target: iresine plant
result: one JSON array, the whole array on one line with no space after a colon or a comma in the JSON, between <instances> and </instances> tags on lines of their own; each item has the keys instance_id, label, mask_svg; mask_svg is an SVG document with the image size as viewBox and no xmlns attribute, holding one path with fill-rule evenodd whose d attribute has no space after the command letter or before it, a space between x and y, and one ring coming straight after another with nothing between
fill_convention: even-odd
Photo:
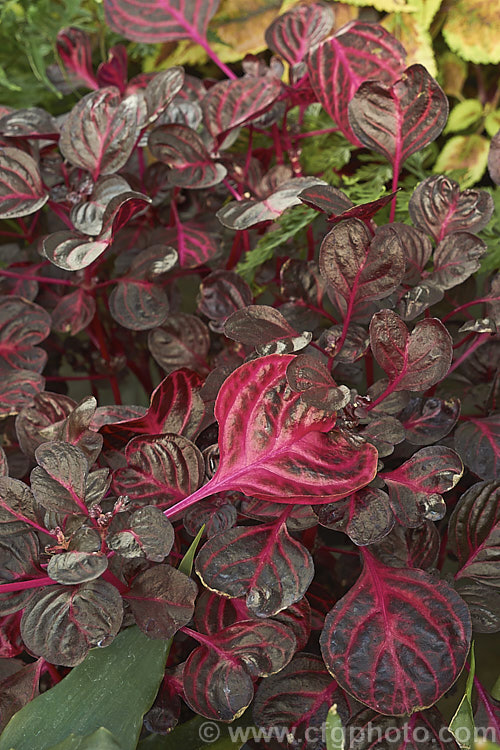
<instances>
[{"instance_id":1,"label":"iresine plant","mask_svg":"<svg viewBox=\"0 0 500 750\"><path fill-rule=\"evenodd\" d=\"M416 156L440 135L448 117L447 97L422 65L405 66L405 49L380 25L356 21L333 32L334 9L318 4L296 6L273 22L265 36L273 58L246 59L238 76L212 53L205 32L217 2L177 2L104 0L110 29L140 43L188 39L204 48L225 74L224 80L198 80L177 67L127 81L124 48L112 51L108 63L93 71L89 38L76 28L59 33L59 53L71 85L89 89L63 118L38 109L1 112L0 135L1 292L0 321L2 441L0 491L0 714L3 724L42 688L52 687L96 647L107 648L121 630L135 625L151 639L173 639L162 684L144 727L164 734L193 714L230 723L248 708L257 727L289 727L300 747L315 749L304 732L313 721L320 726L334 703L344 727L372 722L428 728L427 748L456 747L435 704L450 690L465 667L473 635L500 631L498 535L500 510L499 275L478 274L488 248L480 236L494 213L493 199L485 189L464 190L445 175L415 175ZM321 106L345 156L332 187L322 174L304 174L301 142L316 138L305 123ZM368 156L386 176L383 196L355 204L346 193ZM500 735L495 702L476 676L475 708ZM191 576L178 564L203 526ZM499 151L491 149L490 177L499 178ZM398 201L408 204L403 223Z\"/></svg>"}]
</instances>

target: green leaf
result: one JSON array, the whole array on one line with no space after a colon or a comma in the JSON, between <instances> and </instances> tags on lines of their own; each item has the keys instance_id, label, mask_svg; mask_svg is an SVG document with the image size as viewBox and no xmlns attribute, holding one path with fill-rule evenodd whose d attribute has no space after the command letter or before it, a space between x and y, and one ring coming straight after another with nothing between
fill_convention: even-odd
<instances>
[{"instance_id":1,"label":"green leaf","mask_svg":"<svg viewBox=\"0 0 500 750\"><path fill-rule=\"evenodd\" d=\"M480 135L472 134L473 135L455 136L448 140L438 157L433 169L433 173L443 173L448 174L456 172L456 178L462 190L470 187L480 180L486 170L489 148L489 141Z\"/></svg>"},{"instance_id":2,"label":"green leaf","mask_svg":"<svg viewBox=\"0 0 500 750\"><path fill-rule=\"evenodd\" d=\"M476 99L467 99L458 103L451 111L443 133L453 132L451 133L460 132L466 130L470 127L478 123L483 113L483 108L481 102Z\"/></svg>"},{"instance_id":3,"label":"green leaf","mask_svg":"<svg viewBox=\"0 0 500 750\"><path fill-rule=\"evenodd\" d=\"M108 647L92 649L82 663L77 666L58 684L29 703L13 716L0 737L0 750L33 750L33 738L36 737L36 750L50 750L54 744L69 738L71 732L84 737L102 726L110 731L118 743L119 750L135 750L142 726L144 714L149 710L155 698L164 675L165 666L172 640L165 641L148 639L137 627L133 626L121 632ZM201 528L178 568L187 575L191 573L194 556L202 534ZM74 750L70 743L67 750Z\"/></svg>"},{"instance_id":4,"label":"green leaf","mask_svg":"<svg viewBox=\"0 0 500 750\"><path fill-rule=\"evenodd\" d=\"M467 680L465 693L449 726L449 730L456 740L462 750L472 750L475 733L474 715L472 705L472 693L475 670L474 644L472 642L470 652L470 668Z\"/></svg>"},{"instance_id":5,"label":"green leaf","mask_svg":"<svg viewBox=\"0 0 500 750\"><path fill-rule=\"evenodd\" d=\"M344 729L339 715L337 711L337 704L333 704L329 710L327 715L325 728L326 732L326 742L327 750L344 750L345 746Z\"/></svg>"},{"instance_id":6,"label":"green leaf","mask_svg":"<svg viewBox=\"0 0 500 750\"><path fill-rule=\"evenodd\" d=\"M122 747L108 730L102 727L86 737L78 737L72 734L62 742L49 749L52 750L122 750Z\"/></svg>"},{"instance_id":7,"label":"green leaf","mask_svg":"<svg viewBox=\"0 0 500 750\"><path fill-rule=\"evenodd\" d=\"M500 110L496 110L491 112L486 116L484 124L486 131L491 138L500 130Z\"/></svg>"},{"instance_id":8,"label":"green leaf","mask_svg":"<svg viewBox=\"0 0 500 750\"><path fill-rule=\"evenodd\" d=\"M247 739L252 739L254 735L258 737L258 730L253 724L251 716L251 710L247 710L240 718L228 725L223 723L205 719L204 717L198 716L176 727L167 736L151 735L139 743L137 750L178 750L182 748L189 750L240 750Z\"/></svg>"},{"instance_id":9,"label":"green leaf","mask_svg":"<svg viewBox=\"0 0 500 750\"><path fill-rule=\"evenodd\" d=\"M449 47L463 58L477 64L500 63L500 46L498 42L498 4L487 0L454 0L448 11L442 31L444 37Z\"/></svg>"},{"instance_id":10,"label":"green leaf","mask_svg":"<svg viewBox=\"0 0 500 750\"><path fill-rule=\"evenodd\" d=\"M500 700L500 676L499 676L494 685L491 692L491 696L496 700Z\"/></svg>"},{"instance_id":11,"label":"green leaf","mask_svg":"<svg viewBox=\"0 0 500 750\"><path fill-rule=\"evenodd\" d=\"M242 261L237 265L236 270L246 281L252 281L256 269L272 257L276 248L282 246L289 240L298 236L313 220L319 214L316 210L303 205L288 208L276 221L273 227L259 240L254 248L247 253Z\"/></svg>"}]
</instances>

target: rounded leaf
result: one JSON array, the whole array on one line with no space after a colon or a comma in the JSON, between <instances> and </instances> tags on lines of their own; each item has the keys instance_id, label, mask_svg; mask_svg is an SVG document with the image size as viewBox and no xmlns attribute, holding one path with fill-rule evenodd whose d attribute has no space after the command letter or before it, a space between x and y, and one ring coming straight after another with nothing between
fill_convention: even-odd
<instances>
[{"instance_id":1,"label":"rounded leaf","mask_svg":"<svg viewBox=\"0 0 500 750\"><path fill-rule=\"evenodd\" d=\"M108 568L108 559L105 554L80 551L72 551L70 552L65 552L55 555L50 559L46 570L47 574L55 581L64 585L72 585L82 583L96 579Z\"/></svg>"},{"instance_id":2,"label":"rounded leaf","mask_svg":"<svg viewBox=\"0 0 500 750\"><path fill-rule=\"evenodd\" d=\"M49 197L43 186L38 166L34 159L28 154L18 148L1 148L0 153L0 219L7 219L21 217L34 213L46 203Z\"/></svg>"}]
</instances>

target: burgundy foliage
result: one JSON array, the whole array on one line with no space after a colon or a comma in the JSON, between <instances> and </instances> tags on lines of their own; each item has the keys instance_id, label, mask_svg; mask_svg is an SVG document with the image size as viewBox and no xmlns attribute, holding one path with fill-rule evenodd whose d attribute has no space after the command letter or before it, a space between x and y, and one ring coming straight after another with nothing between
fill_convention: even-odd
<instances>
[{"instance_id":1,"label":"burgundy foliage","mask_svg":"<svg viewBox=\"0 0 500 750\"><path fill-rule=\"evenodd\" d=\"M108 646L122 628L135 624L150 638L173 639L163 684L144 727L166 733L193 714L230 723L253 703L253 722L260 727L284 727L304 750L325 750L324 740L308 741L306 728L321 725L334 702L344 726L425 727L436 748L454 747L442 741L443 718L435 705L452 687L465 665L473 633L500 631L500 459L499 374L500 281L493 273L480 292L472 281L488 248L479 236L494 213L491 195L436 174L421 181L409 199L407 223L393 221L409 157L438 138L448 115L447 97L421 65L405 66L405 50L379 24L355 21L331 33L335 17L329 5L298 5L276 19L266 32L267 45L291 67L285 84L279 60L247 59L238 74L219 61L207 42L208 23L219 7L215 0L103 0L110 29L136 42L199 43L227 78L198 81L178 67L128 81L126 50L119 43L95 70L88 35L73 27L60 32L57 45L68 86L87 89L66 115L56 119L41 110L7 113L1 120L0 187L0 721L35 696L41 672L48 688L92 648ZM352 149L352 164L360 166L366 147L388 162L394 175L380 198L355 205L339 187L328 185L322 175L302 173L299 129L307 106L320 102ZM293 218L311 215L303 240L278 234L273 258L247 264ZM199 530L204 529L191 576L178 570L179 562ZM490 176L498 179L498 142L490 154ZM351 748L368 748L358 736Z\"/></svg>"}]
</instances>

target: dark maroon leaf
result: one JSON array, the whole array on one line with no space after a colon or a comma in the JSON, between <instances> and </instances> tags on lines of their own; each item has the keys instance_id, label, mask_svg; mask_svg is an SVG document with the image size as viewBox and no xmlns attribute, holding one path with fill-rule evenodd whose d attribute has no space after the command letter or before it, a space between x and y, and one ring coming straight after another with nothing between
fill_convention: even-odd
<instances>
[{"instance_id":1,"label":"dark maroon leaf","mask_svg":"<svg viewBox=\"0 0 500 750\"><path fill-rule=\"evenodd\" d=\"M114 320L125 328L136 331L150 330L156 326L161 325L168 315L169 309L168 297L165 290L159 285L146 280L138 280L128 279L117 284L110 295L109 302L110 312Z\"/></svg>"},{"instance_id":2,"label":"dark maroon leaf","mask_svg":"<svg viewBox=\"0 0 500 750\"><path fill-rule=\"evenodd\" d=\"M36 449L35 456L39 466L33 469L31 473L31 486L36 499L45 508L59 512L88 515L88 508L98 503L106 493L109 486L108 469L99 469L90 473L87 457L79 447L61 441L52 441L41 445Z\"/></svg>"},{"instance_id":3,"label":"dark maroon leaf","mask_svg":"<svg viewBox=\"0 0 500 750\"><path fill-rule=\"evenodd\" d=\"M357 304L371 300L381 299L389 295L398 285L403 277L405 265L401 241L397 232L389 225L378 228L373 238L365 224L360 219L350 219L334 227L326 236L321 246L319 259L321 274L333 288L336 294L340 295L352 308Z\"/></svg>"},{"instance_id":4,"label":"dark maroon leaf","mask_svg":"<svg viewBox=\"0 0 500 750\"><path fill-rule=\"evenodd\" d=\"M36 661L19 669L3 679L0 683L0 732L4 729L11 717L39 694L40 661Z\"/></svg>"},{"instance_id":5,"label":"dark maroon leaf","mask_svg":"<svg viewBox=\"0 0 500 750\"><path fill-rule=\"evenodd\" d=\"M397 305L398 314L406 321L411 321L420 315L430 307L443 299L444 291L435 285L429 277L429 280L425 280L415 286L403 295Z\"/></svg>"},{"instance_id":6,"label":"dark maroon leaf","mask_svg":"<svg viewBox=\"0 0 500 750\"><path fill-rule=\"evenodd\" d=\"M471 633L470 616L466 605L448 584L433 577L421 570L386 567L365 551L365 566L359 580L328 614L320 640L323 657L328 669L343 688L379 713L394 715L404 715L434 704L453 684L462 670L469 648Z\"/></svg>"},{"instance_id":7,"label":"dark maroon leaf","mask_svg":"<svg viewBox=\"0 0 500 750\"><path fill-rule=\"evenodd\" d=\"M443 718L436 708L430 710L415 712L410 718L384 716L367 709L354 715L346 727L346 734L350 739L350 750L368 750L372 748L379 750L458 750L458 746L449 731Z\"/></svg>"},{"instance_id":8,"label":"dark maroon leaf","mask_svg":"<svg viewBox=\"0 0 500 750\"><path fill-rule=\"evenodd\" d=\"M56 440L61 440L78 447L86 456L89 467L96 461L102 447L102 437L90 428L96 408L96 399L93 397L88 397L83 399L59 425L54 425L53 428L47 428L45 435L45 441Z\"/></svg>"},{"instance_id":9,"label":"dark maroon leaf","mask_svg":"<svg viewBox=\"0 0 500 750\"><path fill-rule=\"evenodd\" d=\"M245 596L248 610L259 617L270 617L303 598L312 580L314 573L313 561L308 551L288 534L285 519L281 522L264 526L236 527L215 536L202 547L196 558L196 570L203 583L210 589L231 597Z\"/></svg>"},{"instance_id":10,"label":"dark maroon leaf","mask_svg":"<svg viewBox=\"0 0 500 750\"><path fill-rule=\"evenodd\" d=\"M112 199L130 191L130 186L124 178L118 175L111 174L101 176L97 181L91 194L88 199L78 203L73 207L70 213L70 218L76 230L81 233L93 236L99 236L102 231L105 212Z\"/></svg>"},{"instance_id":11,"label":"dark maroon leaf","mask_svg":"<svg viewBox=\"0 0 500 750\"><path fill-rule=\"evenodd\" d=\"M404 427L406 440L414 445L428 445L438 442L450 432L458 420L460 413L460 402L458 398L452 397L446 400L435 397L427 398L413 397L398 418Z\"/></svg>"},{"instance_id":12,"label":"dark maroon leaf","mask_svg":"<svg viewBox=\"0 0 500 750\"><path fill-rule=\"evenodd\" d=\"M41 576L41 572L38 566L38 561L40 554L40 547L37 535L30 531L23 531L7 536L0 536L0 617L15 613L24 608L31 598L34 592L34 588L9 591L2 591L2 585L36 578Z\"/></svg>"},{"instance_id":13,"label":"dark maroon leaf","mask_svg":"<svg viewBox=\"0 0 500 750\"><path fill-rule=\"evenodd\" d=\"M340 216L353 207L352 201L339 189L326 184L319 183L301 191L298 196L302 202L324 213L328 214L329 218ZM309 6L297 6L300 8L306 8Z\"/></svg>"},{"instance_id":14,"label":"dark maroon leaf","mask_svg":"<svg viewBox=\"0 0 500 750\"><path fill-rule=\"evenodd\" d=\"M225 380L219 392L215 406L215 415L219 425L219 439L220 459L217 471L211 480L189 498L170 509L168 515L175 513L199 499L223 490L237 490L260 499L289 503L327 502L345 496L369 483L375 474L376 450L370 444L358 442L333 429L334 418L326 415L324 411L306 406L300 399L300 395L292 392L286 381L286 369L294 355L269 355L242 365Z\"/></svg>"},{"instance_id":15,"label":"dark maroon leaf","mask_svg":"<svg viewBox=\"0 0 500 750\"><path fill-rule=\"evenodd\" d=\"M172 100L182 88L185 78L183 67L176 66L160 72L155 75L148 84L144 92L145 99L147 110L147 123L150 124L156 120L164 111L168 107Z\"/></svg>"},{"instance_id":16,"label":"dark maroon leaf","mask_svg":"<svg viewBox=\"0 0 500 750\"><path fill-rule=\"evenodd\" d=\"M483 480L492 480L500 478L500 415L495 414L484 418L469 417L467 421L460 425L455 434L455 446L468 468Z\"/></svg>"},{"instance_id":17,"label":"dark maroon leaf","mask_svg":"<svg viewBox=\"0 0 500 750\"><path fill-rule=\"evenodd\" d=\"M127 75L128 59L126 47L122 43L114 46L109 50L107 60L101 63L97 70L97 80L100 88L109 87L115 87L119 89L121 95L123 95L127 87Z\"/></svg>"},{"instance_id":18,"label":"dark maroon leaf","mask_svg":"<svg viewBox=\"0 0 500 750\"><path fill-rule=\"evenodd\" d=\"M417 528L405 528L397 524L383 540L372 547L373 552L380 561L392 567L431 569L435 569L437 564L441 545L441 537L434 522L425 519Z\"/></svg>"},{"instance_id":19,"label":"dark maroon leaf","mask_svg":"<svg viewBox=\"0 0 500 750\"><path fill-rule=\"evenodd\" d=\"M34 159L28 154L18 148L1 148L0 153L0 219L7 219L26 216L39 210L47 201L49 197L43 186L38 166Z\"/></svg>"},{"instance_id":20,"label":"dark maroon leaf","mask_svg":"<svg viewBox=\"0 0 500 750\"><path fill-rule=\"evenodd\" d=\"M335 355L336 361L343 363L352 363L361 358L365 353L369 346L370 341L368 331L365 327L354 323L350 323L341 351L337 352L337 345L343 334L343 325L335 325L324 331L319 340L319 345L327 354L331 356Z\"/></svg>"},{"instance_id":21,"label":"dark maroon leaf","mask_svg":"<svg viewBox=\"0 0 500 750\"><path fill-rule=\"evenodd\" d=\"M36 516L34 498L30 488L25 483L13 478L2 476L0 479L0 533L2 536L21 533L27 530L29 525L39 528Z\"/></svg>"},{"instance_id":22,"label":"dark maroon leaf","mask_svg":"<svg viewBox=\"0 0 500 750\"><path fill-rule=\"evenodd\" d=\"M90 648L99 645L109 645L119 631L123 616L123 608L122 599L116 588L107 582L98 579L75 587L55 585L36 591L24 610L21 622L21 633L26 646L34 653L41 656L51 663L66 666L74 666L82 661Z\"/></svg>"},{"instance_id":23,"label":"dark maroon leaf","mask_svg":"<svg viewBox=\"0 0 500 750\"><path fill-rule=\"evenodd\" d=\"M473 630L479 633L495 633L500 631L500 592L487 584L474 580L466 578L459 578L456 583L456 590L469 607L472 622Z\"/></svg>"},{"instance_id":24,"label":"dark maroon leaf","mask_svg":"<svg viewBox=\"0 0 500 750\"><path fill-rule=\"evenodd\" d=\"M28 370L36 372L42 372L47 359L47 353L36 346L50 334L51 321L50 314L39 305L27 301L22 298L2 296L0 300L0 356L2 360L0 364L0 372L5 373L12 369L17 370Z\"/></svg>"},{"instance_id":25,"label":"dark maroon leaf","mask_svg":"<svg viewBox=\"0 0 500 750\"><path fill-rule=\"evenodd\" d=\"M266 305L250 305L244 309L235 311L224 323L224 334L229 338L254 347L259 355L265 355L275 353L288 353L302 349L309 344L312 338L312 333L306 332L299 335L295 329L291 327L279 311Z\"/></svg>"},{"instance_id":26,"label":"dark maroon leaf","mask_svg":"<svg viewBox=\"0 0 500 750\"><path fill-rule=\"evenodd\" d=\"M112 30L125 38L140 42L153 43L175 41L182 39L191 39L195 41L205 38L209 21L216 11L219 4L218 0L148 0L139 6L132 0L105 0L104 6L106 22Z\"/></svg>"},{"instance_id":27,"label":"dark maroon leaf","mask_svg":"<svg viewBox=\"0 0 500 750\"><path fill-rule=\"evenodd\" d=\"M432 235L438 242L449 233L464 231L477 233L487 225L494 211L493 199L485 190L469 189L461 192L458 183L448 177L441 175L435 175L427 178L417 186L410 200L408 208L412 222L421 230Z\"/></svg>"},{"instance_id":28,"label":"dark maroon leaf","mask_svg":"<svg viewBox=\"0 0 500 750\"><path fill-rule=\"evenodd\" d=\"M111 174L122 168L129 159L137 139L140 123L144 118L145 101L136 95L131 95L122 101L118 90L111 86L88 94L79 101L62 123L59 145L63 156L74 165L90 171L95 180L101 174Z\"/></svg>"},{"instance_id":29,"label":"dark maroon leaf","mask_svg":"<svg viewBox=\"0 0 500 750\"><path fill-rule=\"evenodd\" d=\"M106 447L124 448L130 440L138 435L151 435L171 432L192 439L196 436L204 414L204 406L199 391L202 382L200 377L195 373L185 369L181 369L167 376L152 393L150 407L145 414L134 419L117 420L113 419L110 423L102 425L99 429L104 438Z\"/></svg>"},{"instance_id":30,"label":"dark maroon leaf","mask_svg":"<svg viewBox=\"0 0 500 750\"><path fill-rule=\"evenodd\" d=\"M222 181L227 173L225 167L213 161L200 136L192 129L184 125L171 124L157 126L149 136L148 142L149 148L153 156L170 167L169 180L172 185L193 189L207 188L216 185Z\"/></svg>"},{"instance_id":31,"label":"dark maroon leaf","mask_svg":"<svg viewBox=\"0 0 500 750\"><path fill-rule=\"evenodd\" d=\"M487 481L473 485L460 499L451 517L449 527L449 535L454 550L457 554L461 567L455 578L467 578L500 588L500 481Z\"/></svg>"},{"instance_id":32,"label":"dark maroon leaf","mask_svg":"<svg viewBox=\"0 0 500 750\"><path fill-rule=\"evenodd\" d=\"M205 375L208 370L207 358L210 346L210 337L208 329L204 322L197 316L186 313L178 313L174 315L170 315L160 328L156 328L148 334L148 347L154 359L165 372L171 372L179 368L186 367Z\"/></svg>"},{"instance_id":33,"label":"dark maroon leaf","mask_svg":"<svg viewBox=\"0 0 500 750\"><path fill-rule=\"evenodd\" d=\"M203 99L201 104L206 127L212 136L216 136L254 119L257 115L268 108L277 98L281 91L281 83L279 79L274 77L263 77L245 76L239 79L220 81L211 87Z\"/></svg>"},{"instance_id":34,"label":"dark maroon leaf","mask_svg":"<svg viewBox=\"0 0 500 750\"><path fill-rule=\"evenodd\" d=\"M285 182L261 202L254 199L245 199L238 201L231 201L221 208L216 215L223 225L234 230L244 230L264 221L276 220L286 209L301 203L298 196L300 192L309 186L323 183L314 177L296 177Z\"/></svg>"},{"instance_id":35,"label":"dark maroon leaf","mask_svg":"<svg viewBox=\"0 0 500 750\"><path fill-rule=\"evenodd\" d=\"M216 330L222 330L222 324L230 314L251 304L253 298L249 285L237 274L230 271L219 270L212 273L201 282L198 297L198 308L201 313L206 316L217 326Z\"/></svg>"},{"instance_id":36,"label":"dark maroon leaf","mask_svg":"<svg viewBox=\"0 0 500 750\"><path fill-rule=\"evenodd\" d=\"M372 544L380 541L390 532L394 524L394 517L390 507L388 495L380 489L367 487L338 502L316 507L316 512L321 525L340 531L344 531L356 545L361 546Z\"/></svg>"},{"instance_id":37,"label":"dark maroon leaf","mask_svg":"<svg viewBox=\"0 0 500 750\"><path fill-rule=\"evenodd\" d=\"M345 723L349 715L348 705L343 692L327 671L321 658L312 654L297 654L287 666L280 672L263 681L258 688L253 705L253 719L257 726L278 733L281 728L293 737L293 746L306 750L318 750L322 746L321 737L324 730L327 713L333 704L337 704L338 711Z\"/></svg>"},{"instance_id":38,"label":"dark maroon leaf","mask_svg":"<svg viewBox=\"0 0 500 750\"><path fill-rule=\"evenodd\" d=\"M402 442L405 438L405 432L401 422L397 419L389 415L383 415L370 421L362 431L363 438L374 445L377 449L380 458L388 456L392 454L394 450L394 446Z\"/></svg>"},{"instance_id":39,"label":"dark maroon leaf","mask_svg":"<svg viewBox=\"0 0 500 750\"><path fill-rule=\"evenodd\" d=\"M93 318L96 310L95 298L83 290L79 289L62 297L52 312L52 325L54 330L63 333L67 333L75 335L85 329L89 325Z\"/></svg>"},{"instance_id":40,"label":"dark maroon leaf","mask_svg":"<svg viewBox=\"0 0 500 750\"><path fill-rule=\"evenodd\" d=\"M404 161L412 154L422 149L437 138L443 129L448 117L448 101L445 94L423 65L415 64L405 70L398 81L388 83L371 80L362 83L349 104L349 121L354 134L364 146L384 155L393 167L395 174L399 172Z\"/></svg>"},{"instance_id":41,"label":"dark maroon leaf","mask_svg":"<svg viewBox=\"0 0 500 750\"><path fill-rule=\"evenodd\" d=\"M99 87L93 71L90 38L83 30L73 27L68 27L60 31L57 36L57 52L66 69L77 76L77 81L91 89L95 89Z\"/></svg>"},{"instance_id":42,"label":"dark maroon leaf","mask_svg":"<svg viewBox=\"0 0 500 750\"><path fill-rule=\"evenodd\" d=\"M203 526L204 528L204 535L209 539L215 535L225 531L233 527L236 522L238 513L235 506L227 499L223 496L214 496L196 504L196 505L186 511L183 518L183 523L186 530L191 536L195 537Z\"/></svg>"},{"instance_id":43,"label":"dark maroon leaf","mask_svg":"<svg viewBox=\"0 0 500 750\"><path fill-rule=\"evenodd\" d=\"M283 512L283 507L281 503L277 502L269 502L250 497L242 496L239 505L239 512L243 515L255 519L267 522L273 519L275 520L279 518ZM287 521L287 528L291 531L300 531L311 527L317 525L317 518L310 505L300 504L292 507L288 514Z\"/></svg>"},{"instance_id":44,"label":"dark maroon leaf","mask_svg":"<svg viewBox=\"0 0 500 750\"><path fill-rule=\"evenodd\" d=\"M173 237L168 240L176 248L179 258L179 265L183 268L193 268L203 265L216 256L220 252L214 235L207 232L203 225L196 223L183 221L178 223L173 231Z\"/></svg>"},{"instance_id":45,"label":"dark maroon leaf","mask_svg":"<svg viewBox=\"0 0 500 750\"><path fill-rule=\"evenodd\" d=\"M288 628L272 620L267 619L259 622L250 620L231 625L210 638L206 645L200 646L190 653L184 667L184 696L191 709L202 716L228 722L240 715L253 699L253 678L273 674L281 670L292 658L296 645L295 638Z\"/></svg>"},{"instance_id":46,"label":"dark maroon leaf","mask_svg":"<svg viewBox=\"0 0 500 750\"><path fill-rule=\"evenodd\" d=\"M442 379L447 373L450 367L452 358L452 340L446 328L438 319L430 318L418 322L410 335L402 319L391 310L386 309L374 314L370 323L370 340L373 353L378 363L390 378L392 390L413 390L422 391Z\"/></svg>"},{"instance_id":47,"label":"dark maroon leaf","mask_svg":"<svg viewBox=\"0 0 500 750\"><path fill-rule=\"evenodd\" d=\"M491 178L497 185L500 184L500 139L499 130L492 139L490 146L488 157L488 170Z\"/></svg>"},{"instance_id":48,"label":"dark maroon leaf","mask_svg":"<svg viewBox=\"0 0 500 750\"><path fill-rule=\"evenodd\" d=\"M163 435L134 438L128 445L126 451L127 468L117 469L113 475L113 489L118 494L128 495L134 505L148 505L169 506L197 489L204 479L204 460L198 448L188 439L180 435L167 433Z\"/></svg>"},{"instance_id":49,"label":"dark maroon leaf","mask_svg":"<svg viewBox=\"0 0 500 750\"><path fill-rule=\"evenodd\" d=\"M405 264L405 273L402 280L403 284L417 284L422 278L422 273L431 256L433 249L432 244L427 234L412 226L397 222L393 222L392 226L397 232L404 250Z\"/></svg>"},{"instance_id":50,"label":"dark maroon leaf","mask_svg":"<svg viewBox=\"0 0 500 750\"><path fill-rule=\"evenodd\" d=\"M43 253L54 265L65 270L72 271L83 269L89 265L102 255L110 243L109 239L101 239L89 240L87 236L70 231L60 231L46 237L43 243Z\"/></svg>"},{"instance_id":51,"label":"dark maroon leaf","mask_svg":"<svg viewBox=\"0 0 500 750\"><path fill-rule=\"evenodd\" d=\"M140 629L150 638L167 640L191 620L194 610L194 604L198 590L195 582L183 573L169 565L163 564L147 570L139 574L134 580L132 586L124 596Z\"/></svg>"},{"instance_id":52,"label":"dark maroon leaf","mask_svg":"<svg viewBox=\"0 0 500 750\"><path fill-rule=\"evenodd\" d=\"M267 45L271 50L284 58L289 64L294 65L302 61L306 53L329 34L334 22L334 13L330 7L320 4L297 6L277 17L266 30L265 37Z\"/></svg>"},{"instance_id":53,"label":"dark maroon leaf","mask_svg":"<svg viewBox=\"0 0 500 750\"><path fill-rule=\"evenodd\" d=\"M392 509L399 523L405 526L412 527L419 526L423 519L438 520L443 517L446 511L446 506L441 495L454 487L462 476L463 466L459 456L451 449L441 446L431 446L420 449L408 460L392 471L383 473L379 475L387 485Z\"/></svg>"},{"instance_id":54,"label":"dark maroon leaf","mask_svg":"<svg viewBox=\"0 0 500 750\"><path fill-rule=\"evenodd\" d=\"M317 358L304 354L298 354L287 367L286 378L292 390L301 394L301 400L308 405L320 409L324 409L327 413L331 414L345 407L350 402L350 390L345 386L337 387L327 367Z\"/></svg>"},{"instance_id":55,"label":"dark maroon leaf","mask_svg":"<svg viewBox=\"0 0 500 750\"><path fill-rule=\"evenodd\" d=\"M153 506L146 506L135 511L131 516L126 527L106 539L108 547L126 558L145 558L154 562L162 562L170 552L174 541L174 531L172 526L160 510Z\"/></svg>"},{"instance_id":56,"label":"dark maroon leaf","mask_svg":"<svg viewBox=\"0 0 500 750\"><path fill-rule=\"evenodd\" d=\"M181 703L179 695L182 691L182 687L178 686L178 679L175 673L171 674L171 670L167 670L159 691L152 706L144 717L144 727L149 732L163 735L167 735L178 723L180 717Z\"/></svg>"},{"instance_id":57,"label":"dark maroon leaf","mask_svg":"<svg viewBox=\"0 0 500 750\"><path fill-rule=\"evenodd\" d=\"M428 280L439 288L446 290L462 283L480 268L480 260L486 252L487 248L484 242L474 235L467 232L455 232L445 236L438 245L434 252L433 259L433 271Z\"/></svg>"},{"instance_id":58,"label":"dark maroon leaf","mask_svg":"<svg viewBox=\"0 0 500 750\"><path fill-rule=\"evenodd\" d=\"M53 556L49 561L46 571L48 576L58 583L62 584L66 586L83 583L98 578L108 568L108 559L105 554L98 552L72 551L68 551Z\"/></svg>"},{"instance_id":59,"label":"dark maroon leaf","mask_svg":"<svg viewBox=\"0 0 500 750\"><path fill-rule=\"evenodd\" d=\"M23 138L50 140L59 138L59 129L55 120L48 112L38 107L31 107L12 112L0 118L0 133L4 136L18 139Z\"/></svg>"},{"instance_id":60,"label":"dark maroon leaf","mask_svg":"<svg viewBox=\"0 0 500 750\"><path fill-rule=\"evenodd\" d=\"M306 57L307 67L311 84L318 99L344 135L355 145L360 145L350 126L348 116L348 104L363 81L376 79L389 84L394 82L404 70L405 50L397 40L378 24L355 21L344 26L332 37L310 51Z\"/></svg>"},{"instance_id":61,"label":"dark maroon leaf","mask_svg":"<svg viewBox=\"0 0 500 750\"><path fill-rule=\"evenodd\" d=\"M30 405L38 393L44 389L45 385L45 380L42 376L35 372L23 369L13 371L7 374L3 374L0 383L0 417L4 418L8 416L17 414L25 407Z\"/></svg>"}]
</instances>

